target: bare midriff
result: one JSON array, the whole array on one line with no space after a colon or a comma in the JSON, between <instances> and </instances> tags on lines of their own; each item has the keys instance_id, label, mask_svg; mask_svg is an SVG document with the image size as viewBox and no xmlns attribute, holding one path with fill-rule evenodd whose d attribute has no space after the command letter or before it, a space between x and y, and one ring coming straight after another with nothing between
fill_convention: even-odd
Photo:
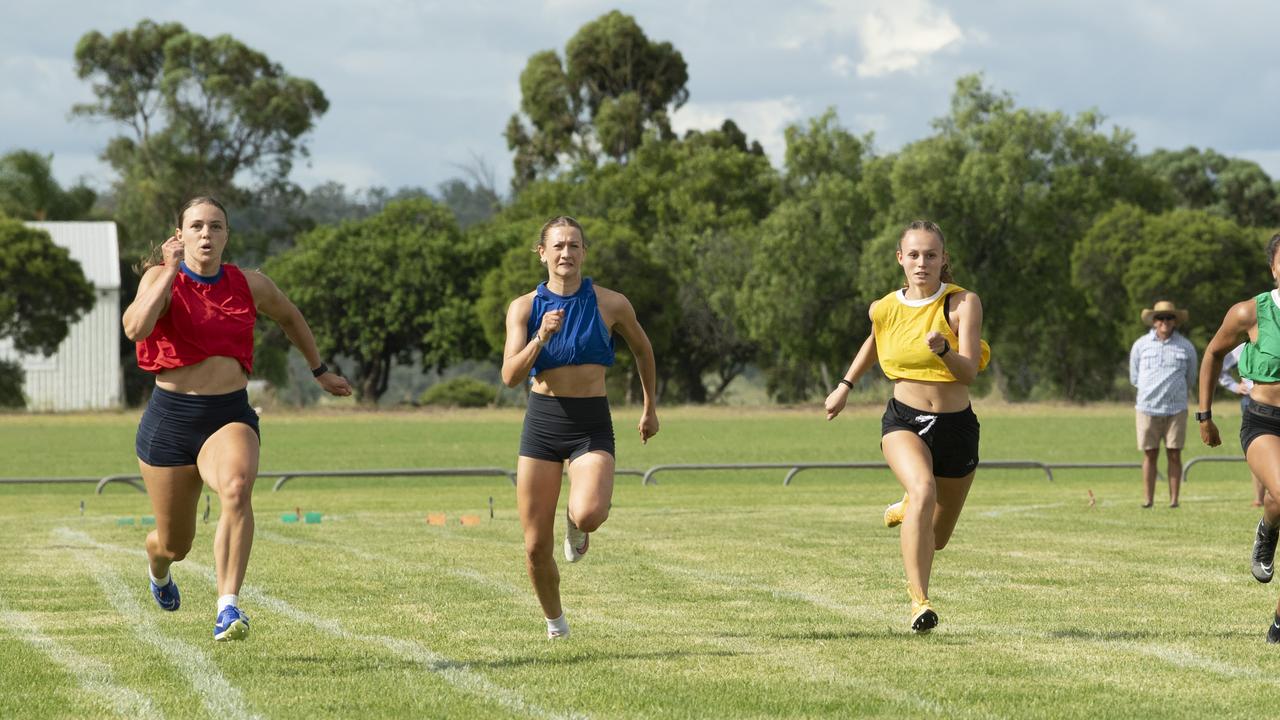
<instances>
[{"instance_id":1,"label":"bare midriff","mask_svg":"<svg viewBox=\"0 0 1280 720\"><path fill-rule=\"evenodd\" d=\"M239 362L233 358L225 356L211 356L196 364L162 371L156 376L156 386L167 391L181 394L200 395L217 395L230 393L243 389L247 386L248 377Z\"/></svg>"},{"instance_id":2,"label":"bare midriff","mask_svg":"<svg viewBox=\"0 0 1280 720\"><path fill-rule=\"evenodd\" d=\"M900 402L917 410L946 413L963 411L970 403L968 387L958 382L931 382L908 380L896 380L894 390L894 398Z\"/></svg>"},{"instance_id":3,"label":"bare midriff","mask_svg":"<svg viewBox=\"0 0 1280 720\"><path fill-rule=\"evenodd\" d=\"M1280 383L1262 383L1254 382L1249 394L1252 399L1260 403L1273 406L1280 407Z\"/></svg>"},{"instance_id":4,"label":"bare midriff","mask_svg":"<svg viewBox=\"0 0 1280 720\"><path fill-rule=\"evenodd\" d=\"M541 371L532 379L531 391L539 394L556 397L600 397L606 395L605 375L606 371L605 366L596 364L568 365Z\"/></svg>"}]
</instances>

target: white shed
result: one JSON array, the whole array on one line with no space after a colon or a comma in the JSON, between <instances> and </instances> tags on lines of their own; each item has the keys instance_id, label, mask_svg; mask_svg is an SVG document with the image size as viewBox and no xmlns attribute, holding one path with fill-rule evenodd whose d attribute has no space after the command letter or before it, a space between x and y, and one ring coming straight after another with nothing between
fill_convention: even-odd
<instances>
[{"instance_id":1,"label":"white shed","mask_svg":"<svg viewBox=\"0 0 1280 720\"><path fill-rule=\"evenodd\" d=\"M96 303L70 330L67 337L52 356L17 354L9 340L0 340L0 358L17 360L25 370L25 391L30 411L63 411L117 409L123 404L122 375L120 354L121 342L120 274L117 232L115 222L27 222L27 226L47 231L55 244L68 250L71 258L79 262L86 277L94 287Z\"/></svg>"}]
</instances>

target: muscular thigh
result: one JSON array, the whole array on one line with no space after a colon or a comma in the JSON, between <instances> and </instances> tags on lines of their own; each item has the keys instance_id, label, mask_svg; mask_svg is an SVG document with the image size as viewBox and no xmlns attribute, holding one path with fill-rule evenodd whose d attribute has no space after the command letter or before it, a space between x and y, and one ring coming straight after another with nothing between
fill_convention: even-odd
<instances>
[{"instance_id":1,"label":"muscular thigh","mask_svg":"<svg viewBox=\"0 0 1280 720\"><path fill-rule=\"evenodd\" d=\"M233 478L247 478L251 481L257 476L259 459L259 437L248 424L236 422L225 425L212 434L204 443L197 457L197 465L201 477L216 492L220 492L224 483Z\"/></svg>"},{"instance_id":2,"label":"muscular thigh","mask_svg":"<svg viewBox=\"0 0 1280 720\"><path fill-rule=\"evenodd\" d=\"M910 490L912 485L933 481L933 468L930 450L924 442L914 433L907 431L894 431L882 436L881 445L884 456L891 469L900 481Z\"/></svg>"},{"instance_id":3,"label":"muscular thigh","mask_svg":"<svg viewBox=\"0 0 1280 720\"><path fill-rule=\"evenodd\" d=\"M1249 445L1246 454L1246 459L1252 473L1258 477L1271 494L1280 496L1280 436L1269 434L1257 436Z\"/></svg>"},{"instance_id":4,"label":"muscular thigh","mask_svg":"<svg viewBox=\"0 0 1280 720\"><path fill-rule=\"evenodd\" d=\"M554 518L562 483L563 463L520 456L517 463L517 503L522 522L527 530L533 527L543 527L550 528L554 522Z\"/></svg>"}]
</instances>

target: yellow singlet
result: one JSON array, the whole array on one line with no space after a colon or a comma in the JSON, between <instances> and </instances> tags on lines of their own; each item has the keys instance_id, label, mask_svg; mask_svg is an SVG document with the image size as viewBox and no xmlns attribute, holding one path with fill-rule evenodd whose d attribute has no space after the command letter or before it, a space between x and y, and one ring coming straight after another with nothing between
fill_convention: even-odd
<instances>
[{"instance_id":1,"label":"yellow singlet","mask_svg":"<svg viewBox=\"0 0 1280 720\"><path fill-rule=\"evenodd\" d=\"M901 289L885 295L874 305L871 315L879 365L887 377L892 380L902 379L935 382L953 382L957 380L939 356L930 351L925 339L929 332L939 331L949 342L953 350L958 349L959 342L945 315L946 297L965 290L957 285L943 283L931 297L917 300L906 298ZM989 362L990 350L988 343L984 340L980 342L981 354L978 371L985 369Z\"/></svg>"}]
</instances>

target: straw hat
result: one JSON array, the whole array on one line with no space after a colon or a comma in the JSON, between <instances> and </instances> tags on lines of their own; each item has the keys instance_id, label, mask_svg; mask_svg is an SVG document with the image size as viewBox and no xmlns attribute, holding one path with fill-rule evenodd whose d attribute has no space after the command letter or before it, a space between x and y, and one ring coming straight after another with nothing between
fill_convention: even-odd
<instances>
[{"instance_id":1,"label":"straw hat","mask_svg":"<svg viewBox=\"0 0 1280 720\"><path fill-rule=\"evenodd\" d=\"M1186 323L1189 317L1187 309L1178 309L1174 303L1166 300L1163 300L1155 303L1153 308L1141 310L1141 319L1144 324L1149 327L1154 326L1154 318L1157 315L1168 314L1173 314L1178 325L1182 325Z\"/></svg>"}]
</instances>

